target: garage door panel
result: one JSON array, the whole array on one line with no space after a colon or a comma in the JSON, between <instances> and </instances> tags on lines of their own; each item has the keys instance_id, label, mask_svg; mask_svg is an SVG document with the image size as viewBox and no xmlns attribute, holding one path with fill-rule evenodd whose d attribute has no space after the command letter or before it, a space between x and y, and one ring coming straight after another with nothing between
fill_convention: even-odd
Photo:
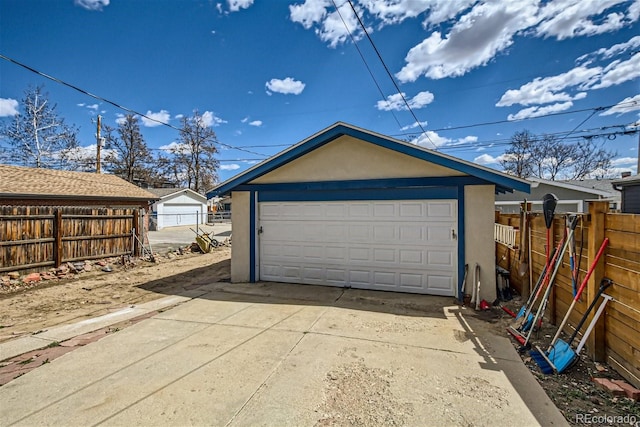
<instances>
[{"instance_id":1,"label":"garage door panel","mask_svg":"<svg viewBox=\"0 0 640 427\"><path fill-rule=\"evenodd\" d=\"M264 230L259 236L260 279L264 280L314 284L444 295L455 295L457 242L452 239L451 230L456 228L456 201L359 201L355 202L285 202L267 202L259 204L259 224ZM426 216L431 211L438 215L449 212L448 218L438 216L435 220ZM322 212L322 219L315 215L315 211ZM288 210L289 215L283 215L284 210ZM433 202L439 206L430 207Z\"/></svg>"}]
</instances>

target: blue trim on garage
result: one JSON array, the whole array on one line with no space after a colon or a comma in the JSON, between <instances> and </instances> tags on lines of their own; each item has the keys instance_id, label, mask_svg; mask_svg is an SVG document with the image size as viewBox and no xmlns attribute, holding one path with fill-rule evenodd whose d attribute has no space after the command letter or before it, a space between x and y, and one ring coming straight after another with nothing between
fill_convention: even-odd
<instances>
[{"instance_id":1,"label":"blue trim on garage","mask_svg":"<svg viewBox=\"0 0 640 427\"><path fill-rule=\"evenodd\" d=\"M432 177L410 178L398 178L354 180L308 182L281 183L265 184L242 184L237 186L233 191L284 191L288 192L295 191L320 191L343 190L390 189L424 187L445 187L471 185L492 185L492 183L470 176L454 176L452 177Z\"/></svg>"},{"instance_id":2,"label":"blue trim on garage","mask_svg":"<svg viewBox=\"0 0 640 427\"><path fill-rule=\"evenodd\" d=\"M466 238L465 225L465 197L464 186L460 185L458 188L458 255L458 298L461 303L464 297L462 287L464 278L465 262L466 261L465 254L465 242Z\"/></svg>"},{"instance_id":3,"label":"blue trim on garage","mask_svg":"<svg viewBox=\"0 0 640 427\"><path fill-rule=\"evenodd\" d=\"M503 192L516 190L528 193L530 192L530 186L527 182L487 168L480 167L472 163L407 143L367 131L339 122L292 147L219 185L207 193L207 198L229 193L236 190L238 186L246 184L344 135L348 136L438 165L455 170L495 185L498 192Z\"/></svg>"},{"instance_id":4,"label":"blue trim on garage","mask_svg":"<svg viewBox=\"0 0 640 427\"><path fill-rule=\"evenodd\" d=\"M257 210L256 201L256 191L249 191L250 202L249 206L250 212L249 218L250 236L250 254L249 258L250 266L250 282L256 282L256 267L255 269L256 261L256 243L257 239L256 232L256 214Z\"/></svg>"},{"instance_id":5,"label":"blue trim on garage","mask_svg":"<svg viewBox=\"0 0 640 427\"><path fill-rule=\"evenodd\" d=\"M328 201L371 200L404 200L427 199L455 199L459 196L457 187L428 187L426 188L408 188L392 189L362 190L357 192L344 190L326 191L288 191L284 192L274 191L263 191L258 193L258 202L264 202L287 201Z\"/></svg>"}]
</instances>

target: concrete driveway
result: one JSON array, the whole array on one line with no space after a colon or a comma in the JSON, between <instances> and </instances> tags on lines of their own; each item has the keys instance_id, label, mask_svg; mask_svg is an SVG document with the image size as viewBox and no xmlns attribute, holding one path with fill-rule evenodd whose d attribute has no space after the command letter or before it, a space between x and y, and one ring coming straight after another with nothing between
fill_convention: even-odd
<instances>
[{"instance_id":1,"label":"concrete driveway","mask_svg":"<svg viewBox=\"0 0 640 427\"><path fill-rule=\"evenodd\" d=\"M451 305L451 298L446 298L273 283L251 284L218 283L195 289L182 304L64 355L0 387L0 425L194 425L211 426L442 425L568 425L528 371L507 338L496 336L470 310Z\"/></svg>"},{"instance_id":2,"label":"concrete driveway","mask_svg":"<svg viewBox=\"0 0 640 427\"><path fill-rule=\"evenodd\" d=\"M191 226L185 226L167 227L157 231L148 231L148 238L154 252L159 253L164 252L170 248L175 249L188 245L195 241L196 233L195 235L196 225ZM210 224L198 225L197 230L200 234L205 233L209 234L211 238L218 240L219 242L223 242L231 236L231 222L220 222L212 225Z\"/></svg>"}]
</instances>

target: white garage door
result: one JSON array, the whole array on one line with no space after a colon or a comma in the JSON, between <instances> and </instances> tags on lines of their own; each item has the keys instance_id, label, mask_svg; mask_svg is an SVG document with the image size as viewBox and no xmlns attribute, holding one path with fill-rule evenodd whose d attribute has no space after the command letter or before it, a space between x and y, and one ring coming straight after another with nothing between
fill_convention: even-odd
<instances>
[{"instance_id":1,"label":"white garage door","mask_svg":"<svg viewBox=\"0 0 640 427\"><path fill-rule=\"evenodd\" d=\"M198 212L202 212L202 205L196 204L165 204L163 210L163 227L178 226L195 225L199 216Z\"/></svg>"},{"instance_id":2,"label":"white garage door","mask_svg":"<svg viewBox=\"0 0 640 427\"><path fill-rule=\"evenodd\" d=\"M455 295L457 271L457 200L406 200L400 201L293 202L263 202L259 204L259 275L261 280L358 288L451 296Z\"/></svg>"}]
</instances>

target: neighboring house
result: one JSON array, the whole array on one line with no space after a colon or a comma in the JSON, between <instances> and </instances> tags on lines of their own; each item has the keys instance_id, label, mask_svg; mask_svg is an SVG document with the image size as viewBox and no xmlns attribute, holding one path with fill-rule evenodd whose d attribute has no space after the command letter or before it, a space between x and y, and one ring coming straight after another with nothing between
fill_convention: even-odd
<instances>
[{"instance_id":1,"label":"neighboring house","mask_svg":"<svg viewBox=\"0 0 640 427\"><path fill-rule=\"evenodd\" d=\"M575 212L580 213L588 211L587 200L609 200L612 209L617 209L620 199L620 193L611 187L612 180L555 181L531 177L527 179L531 184L530 195L519 191L496 195L495 208L502 213L520 213L520 205L525 199L532 204L532 209L542 211L542 197L548 193L554 194L558 199L557 206L555 212L559 213L568 212Z\"/></svg>"},{"instance_id":2,"label":"neighboring house","mask_svg":"<svg viewBox=\"0 0 640 427\"><path fill-rule=\"evenodd\" d=\"M633 176L629 176L612 182L613 187L617 190L621 191L621 213L629 213L640 214L640 175L635 175Z\"/></svg>"},{"instance_id":3,"label":"neighboring house","mask_svg":"<svg viewBox=\"0 0 640 427\"><path fill-rule=\"evenodd\" d=\"M147 189L160 199L154 203L152 207L152 229L160 230L166 227L179 226L193 226L207 222L207 201L206 197L190 189L170 188Z\"/></svg>"},{"instance_id":4,"label":"neighboring house","mask_svg":"<svg viewBox=\"0 0 640 427\"><path fill-rule=\"evenodd\" d=\"M337 123L217 186L206 194L208 198L231 194L233 206L232 226L234 235L231 268L232 282L274 281L451 296L459 296L466 263L469 267L468 293L476 264L480 266L481 297L489 301L495 300L494 215L494 193L516 190L529 192L529 182L472 163L343 123Z\"/></svg>"},{"instance_id":5,"label":"neighboring house","mask_svg":"<svg viewBox=\"0 0 640 427\"><path fill-rule=\"evenodd\" d=\"M0 165L0 205L30 206L76 206L99 207L137 207L143 209L148 209L150 203L156 199L154 195L114 175L16 166Z\"/></svg>"}]
</instances>

